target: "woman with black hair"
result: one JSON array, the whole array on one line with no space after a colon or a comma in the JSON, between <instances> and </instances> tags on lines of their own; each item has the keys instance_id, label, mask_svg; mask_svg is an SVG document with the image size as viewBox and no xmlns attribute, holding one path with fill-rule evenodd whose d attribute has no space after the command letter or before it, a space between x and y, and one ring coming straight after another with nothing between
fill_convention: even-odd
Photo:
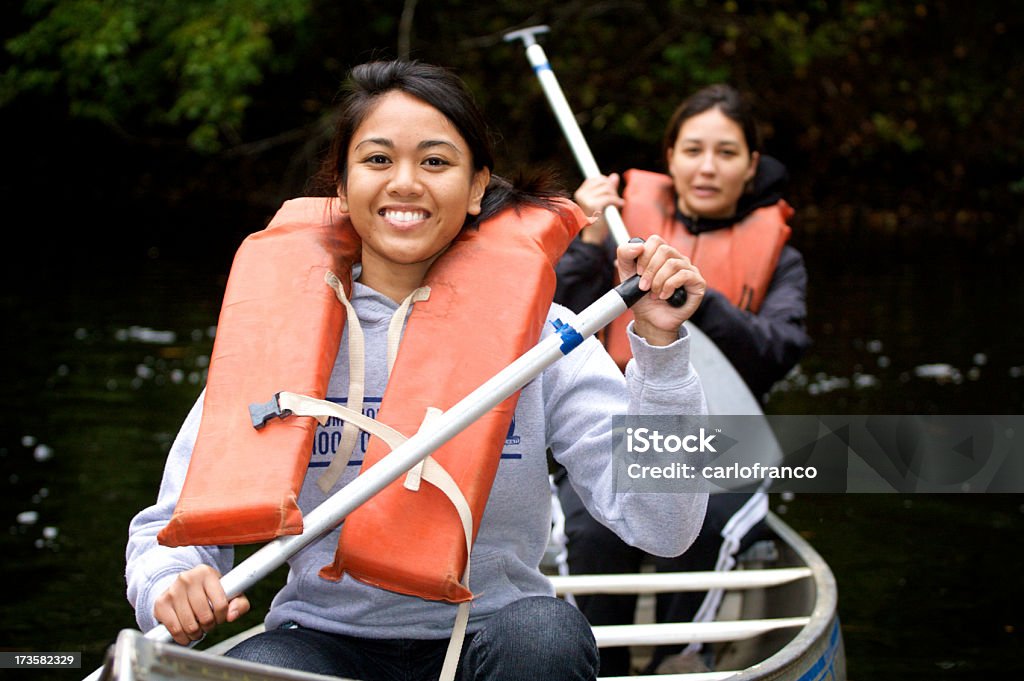
<instances>
[{"instance_id":1,"label":"woman with black hair","mask_svg":"<svg viewBox=\"0 0 1024 681\"><path fill-rule=\"evenodd\" d=\"M763 155L757 123L748 104L734 87L718 83L700 90L681 103L666 126L661 155L669 175L637 170L627 171L623 196L618 196L619 175L591 178L582 183L573 197L587 215L599 215L608 204L619 207L632 236L663 238L698 265L709 286L701 306L690 318L725 354L755 396L763 400L773 384L793 367L810 344L805 328L807 275L801 254L789 244L791 208L781 196L788 175L779 160ZM736 555L760 537L768 507L765 493L717 494L710 498L706 522L697 540L682 557L653 559L656 570L666 572L732 568ZM646 552L625 543L590 514L568 480L558 474L559 497L566 517L569 571L574 574L637 572ZM604 218L599 216L571 245L559 263L556 301L576 311L586 307L614 282L614 249ZM714 619L722 591L659 594L656 615L658 622L705 621ZM636 596L578 596L577 603L594 626L633 622ZM605 344L621 367L631 357L620 318L609 327ZM602 673L625 676L631 667L628 648L602 650ZM683 646L657 647L648 670L673 671ZM699 643L687 647L686 669L702 668Z\"/></svg>"},{"instance_id":2,"label":"woman with black hair","mask_svg":"<svg viewBox=\"0 0 1024 681\"><path fill-rule=\"evenodd\" d=\"M705 286L698 270L658 237L620 249L616 264L622 278L641 271L645 297L634 306L635 321L628 332L635 359L624 377L596 340L589 339L524 387L510 408L495 409L433 455L459 485L473 514L472 576L436 592L403 575L462 543L437 540L435 523L416 505L431 490L396 481L332 532L291 557L289 577L266 616L266 631L229 651L232 657L366 681L396 678L434 679L454 673L448 640L457 611L468 615L465 643L453 645L459 679L594 679L599 659L591 630L580 612L553 596L550 584L538 569L550 531L548 449L575 480L588 509L628 541L660 555L677 555L693 540L703 517L706 494L617 494L613 484L611 417L615 414L703 413L702 387L689 362L689 340L682 324L698 306ZM272 242L252 279L229 285L216 342L235 337L229 323L246 304L261 309L262 277L297 287L295 304L311 330L320 315L344 315L344 331L311 349L307 329L290 329L275 318L257 343L248 335L264 331L248 324L236 345L282 345L281 357L327 356L324 396L401 431L393 416L425 390L441 409L463 381L482 382L485 365L554 333L557 319L573 322L571 312L553 304L553 263L585 219L576 207L548 191L518 189L495 175L485 124L463 83L446 70L416 62L368 63L353 69L326 172L335 198L302 210L286 205L268 229L247 239L246 254ZM222 446L208 446L235 412L218 407L231 383L264 370L243 360L235 374L220 369L242 350L214 351L208 384L171 448L158 501L132 520L127 557L128 594L144 631L162 622L179 644L197 640L219 623L235 620L250 608L245 595L227 599L218 577L232 565L233 552L221 535L192 531L184 509L194 503L197 465L217 466L226 449L243 448L230 437ZM352 437L326 419L285 455L308 458L296 497L303 514L356 476L359 461L370 463L380 438ZM257 464L234 463L210 505L232 505L237 495L231 485ZM680 286L688 293L687 305L674 309L664 300ZM308 250L333 268L324 279L321 264L304 265ZM293 256L300 265L280 273L275 260ZM360 527L373 527L368 546L360 544ZM461 473L473 479L482 492L467 491ZM253 260L241 251L232 272ZM458 517L445 505L437 518ZM488 317L471 323L481 305ZM494 481L477 479L488 466ZM242 514L231 511L229 531ZM423 549L408 549L426 537Z\"/></svg>"}]
</instances>

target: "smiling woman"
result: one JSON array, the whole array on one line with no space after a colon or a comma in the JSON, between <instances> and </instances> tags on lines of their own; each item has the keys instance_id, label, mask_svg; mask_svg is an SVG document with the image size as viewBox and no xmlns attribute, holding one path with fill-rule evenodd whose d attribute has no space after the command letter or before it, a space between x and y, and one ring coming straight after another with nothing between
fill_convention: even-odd
<instances>
[{"instance_id":1,"label":"smiling woman","mask_svg":"<svg viewBox=\"0 0 1024 681\"><path fill-rule=\"evenodd\" d=\"M245 240L232 268L211 361L209 382L171 448L158 501L131 521L127 576L129 597L144 631L160 623L183 645L250 609L245 595L226 595L219 576L233 564L232 543L297 533L304 514L387 453L386 444L413 436L433 411L445 411L540 341L575 321L568 310L552 305L555 262L586 220L577 207L549 192L517 188L494 174L486 127L462 81L444 69L414 62L375 62L354 68L323 177L333 198L288 201L267 229ZM594 679L598 652L590 628L580 612L555 596L539 567L550 534L549 450L581 491L589 508L624 540L661 555L678 555L699 532L707 495L619 493L614 486L610 415L705 412L701 385L689 361L688 320L701 301L705 282L690 262L658 236L620 249L616 265L624 279L640 273L635 325L629 331L636 367L624 377L596 339L585 340L498 406L434 451L423 466L391 484L346 517L344 524L289 558L290 576L267 615L265 631L227 652L233 657L367 681L398 676L417 679ZM289 414L253 429L246 406L281 391L282 399L299 399L291 385L310 386L304 391L347 419L340 436L317 437L336 425ZM677 309L665 301L680 286L688 301ZM338 443L329 451L312 451L314 442ZM358 428L374 434L367 445Z\"/></svg>"},{"instance_id":2,"label":"smiling woman","mask_svg":"<svg viewBox=\"0 0 1024 681\"><path fill-rule=\"evenodd\" d=\"M356 129L347 156L345 181L338 187L341 209L350 214L353 224L363 243L361 282L400 302L422 282L430 266L462 229L467 217L479 215L484 191L490 180L489 168L474 169L472 154L466 142L445 115L424 101L399 91L395 91L381 97L377 105Z\"/></svg>"}]
</instances>

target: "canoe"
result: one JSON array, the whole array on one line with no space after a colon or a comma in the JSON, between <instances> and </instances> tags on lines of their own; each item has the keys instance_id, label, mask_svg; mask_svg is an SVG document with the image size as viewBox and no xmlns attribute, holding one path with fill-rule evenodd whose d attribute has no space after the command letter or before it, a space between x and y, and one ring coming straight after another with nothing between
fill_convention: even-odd
<instances>
[{"instance_id":1,"label":"canoe","mask_svg":"<svg viewBox=\"0 0 1024 681\"><path fill-rule=\"evenodd\" d=\"M654 681L767 681L791 681L842 680L846 679L844 647L837 612L838 599L835 579L825 561L802 537L771 512L767 519L770 537L754 547L759 555L740 559L740 568L729 572L655 573L607 575L552 576L557 594L630 593L641 594L640 614L644 612L643 597L663 592L720 588L727 592L716 621L704 623L645 623L593 627L599 647L622 646L648 646L694 642L715 643L715 672L602 678L608 681L647 679Z\"/></svg>"},{"instance_id":2,"label":"canoe","mask_svg":"<svg viewBox=\"0 0 1024 681\"><path fill-rule=\"evenodd\" d=\"M775 554L759 561L726 573L707 572L655 574L551 576L552 583L559 595L590 593L634 593L649 595L664 591L725 589L727 594L717 621L705 623L634 624L593 628L599 646L628 645L643 646L700 641L716 644L716 671L639 677L601 677L605 681L646 680L655 681L845 681L845 655L837 611L836 581L826 563L804 539L777 517L769 513L770 542ZM148 639L136 630L123 630L108 655L100 679L106 681L204 681L210 679L244 678L262 681L313 681L333 678L221 657L222 653L243 639L262 630L262 624L203 651Z\"/></svg>"},{"instance_id":3,"label":"canoe","mask_svg":"<svg viewBox=\"0 0 1024 681\"><path fill-rule=\"evenodd\" d=\"M803 538L771 512L767 519L770 537L759 544L759 555L740 561L740 568L729 572L653 573L611 575L550 576L557 595L591 593L638 593L641 601L658 592L720 588L726 592L717 620L705 623L646 623L593 627L598 646L647 646L698 641L715 644L715 671L642 677L601 677L606 681L648 679L660 681L846 681L845 655L837 611L838 597L835 579L825 561ZM210 679L246 678L261 681L309 681L338 679L226 658L221 655L246 637L264 630L261 624L203 651L149 639L136 630L123 630L110 650L98 678L102 681L202 681ZM761 408L726 358L700 330L688 323L692 337L692 359L699 373L716 379L704 382L710 412L714 414L762 414Z\"/></svg>"}]
</instances>

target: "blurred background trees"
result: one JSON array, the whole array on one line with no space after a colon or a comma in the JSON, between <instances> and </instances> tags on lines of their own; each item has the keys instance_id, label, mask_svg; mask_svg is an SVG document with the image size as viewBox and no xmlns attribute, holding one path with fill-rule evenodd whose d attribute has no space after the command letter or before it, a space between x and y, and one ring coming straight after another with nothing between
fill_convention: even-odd
<instances>
[{"instance_id":1,"label":"blurred background trees","mask_svg":"<svg viewBox=\"0 0 1024 681\"><path fill-rule=\"evenodd\" d=\"M503 174L538 164L556 169L570 188L581 179L523 53L522 45L503 42L505 31L544 22L552 28L541 40L601 165L609 172L635 166L657 169L662 128L679 100L700 85L725 79L753 95L765 124L766 150L788 164L793 180L790 193L803 234L832 238L882 234L909 244L955 241L996 252L1024 241L1024 140L1019 133L1024 112L1024 9L996 2L924 1L918 3L793 1L631 0L479 3L466 0L348 0L184 0L172 4L147 0L31 0L0 9L4 38L0 67L0 114L9 178L0 188L5 203L37 195L62 197L78 207L136 203L136 209L269 213L284 198L302 193L330 135L332 103L350 65L371 59L407 56L452 67L469 82L496 129Z\"/></svg>"}]
</instances>

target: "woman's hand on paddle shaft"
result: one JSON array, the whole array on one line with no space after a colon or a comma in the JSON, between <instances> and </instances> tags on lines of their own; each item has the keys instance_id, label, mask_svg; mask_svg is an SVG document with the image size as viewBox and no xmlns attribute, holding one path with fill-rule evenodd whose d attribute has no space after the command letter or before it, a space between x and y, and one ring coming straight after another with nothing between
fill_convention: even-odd
<instances>
[{"instance_id":1,"label":"woman's hand on paddle shaft","mask_svg":"<svg viewBox=\"0 0 1024 681\"><path fill-rule=\"evenodd\" d=\"M601 176L589 178L583 182L574 194L573 198L587 216L592 217L597 216L596 221L581 230L580 237L582 241L599 245L603 244L607 237L609 229L607 223L602 214L605 207L613 205L621 209L624 205L624 200L618 195L619 175L614 173L607 176Z\"/></svg>"},{"instance_id":2,"label":"woman's hand on paddle shaft","mask_svg":"<svg viewBox=\"0 0 1024 681\"><path fill-rule=\"evenodd\" d=\"M616 263L620 277L624 281L635 274L641 274L640 290L650 292L633 305L632 310L635 318L634 331L651 345L666 346L677 340L680 325L692 315L698 307L704 295L706 284L697 267L660 237L655 235L643 242L629 242L618 247ZM677 288L684 288L687 295L686 302L679 308L670 306L666 300Z\"/></svg>"},{"instance_id":3,"label":"woman's hand on paddle shaft","mask_svg":"<svg viewBox=\"0 0 1024 681\"><path fill-rule=\"evenodd\" d=\"M167 591L157 598L154 607L154 617L166 627L174 640L182 646L200 640L217 625L226 622L231 622L248 612L250 605L245 595L239 595L229 601L221 585L221 574L211 566L201 565L179 574Z\"/></svg>"}]
</instances>

